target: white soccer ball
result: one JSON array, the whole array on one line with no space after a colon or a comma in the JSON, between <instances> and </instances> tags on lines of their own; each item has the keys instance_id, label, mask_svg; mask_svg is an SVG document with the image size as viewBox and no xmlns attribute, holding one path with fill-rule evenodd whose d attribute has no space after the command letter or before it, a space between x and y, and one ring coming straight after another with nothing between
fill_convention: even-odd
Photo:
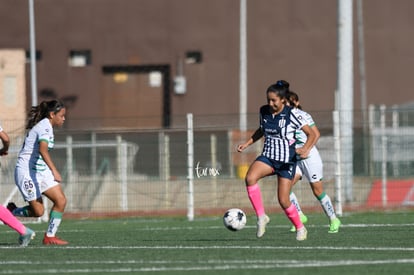
<instances>
[{"instance_id":1,"label":"white soccer ball","mask_svg":"<svg viewBox=\"0 0 414 275\"><path fill-rule=\"evenodd\" d=\"M226 211L223 217L223 222L226 228L232 231L238 231L242 229L243 229L246 224L247 220L246 215L243 210L237 208L233 208Z\"/></svg>"}]
</instances>

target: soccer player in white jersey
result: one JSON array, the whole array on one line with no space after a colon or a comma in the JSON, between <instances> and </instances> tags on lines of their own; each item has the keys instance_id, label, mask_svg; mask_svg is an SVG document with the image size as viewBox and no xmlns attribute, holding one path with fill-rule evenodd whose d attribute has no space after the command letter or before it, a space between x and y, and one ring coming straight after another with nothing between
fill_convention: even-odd
<instances>
[{"instance_id":1,"label":"soccer player in white jersey","mask_svg":"<svg viewBox=\"0 0 414 275\"><path fill-rule=\"evenodd\" d=\"M7 208L0 204L0 221L1 221L20 234L18 241L21 246L27 246L30 242L35 236L35 232L29 228L24 226L18 219L11 214ZM0 124L0 140L2 144L2 148L0 148L0 156L5 156L8 154L8 150L10 142L9 136L7 134L3 129Z\"/></svg>"},{"instance_id":2,"label":"soccer player in white jersey","mask_svg":"<svg viewBox=\"0 0 414 275\"><path fill-rule=\"evenodd\" d=\"M287 93L288 104L294 107L303 114L303 116L308 122L308 124L315 133L317 137L307 158L298 161L296 172L293 182L293 185L300 180L303 174L307 179L310 184L313 193L320 203L325 213L329 219L330 225L328 232L331 233L338 233L341 222L337 217L331 200L324 190L322 181L323 177L323 163L318 150L315 145L320 136L320 133L311 115L301 109L298 95L294 92L289 90ZM307 223L307 218L302 211L296 196L293 191L290 194L290 200L296 207L299 213L302 223ZM296 146L298 149L306 143L307 135L300 130L297 130L295 134ZM290 231L295 232L296 228L292 227Z\"/></svg>"},{"instance_id":3,"label":"soccer player in white jersey","mask_svg":"<svg viewBox=\"0 0 414 275\"><path fill-rule=\"evenodd\" d=\"M28 132L22 147L19 153L15 171L15 181L23 197L29 204L23 207L18 207L13 203L8 203L8 208L15 216L26 217L41 217L44 213L44 208L42 194L51 200L53 204L50 214L50 218L48 228L44 235L43 242L44 245L66 245L68 242L57 237L56 233L61 222L66 203L66 198L62 190L61 183L62 177L53 162L49 152L54 146L54 137L53 128L62 126L65 120L65 116L66 110L63 104L58 100L42 101L39 106L32 107L30 112L27 126Z\"/></svg>"},{"instance_id":4,"label":"soccer player in white jersey","mask_svg":"<svg viewBox=\"0 0 414 275\"><path fill-rule=\"evenodd\" d=\"M262 153L250 166L245 179L247 193L258 219L257 224L257 238L264 236L266 226L270 220L266 214L264 208L260 189L258 181L264 177L277 174L278 184L277 190L279 203L285 213L296 229L296 239L301 242L307 238L307 231L300 219L297 209L289 200L289 194L291 190L291 181L293 177L296 166L296 154L304 158L309 154L315 135L302 117L295 115L292 108L286 105L286 90L281 83L275 83L268 88L266 92L268 104L260 107L260 126L251 137L245 143L238 145L237 149L240 153L263 136L265 139ZM307 142L300 148L295 149L295 145L291 142L294 138L295 130L302 129L308 136Z\"/></svg>"}]
</instances>

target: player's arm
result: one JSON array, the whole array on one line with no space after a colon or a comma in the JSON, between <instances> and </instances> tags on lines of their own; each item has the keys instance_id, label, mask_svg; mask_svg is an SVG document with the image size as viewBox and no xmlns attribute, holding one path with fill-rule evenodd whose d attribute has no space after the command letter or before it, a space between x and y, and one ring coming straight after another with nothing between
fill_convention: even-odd
<instances>
[{"instance_id":1,"label":"player's arm","mask_svg":"<svg viewBox=\"0 0 414 275\"><path fill-rule=\"evenodd\" d=\"M313 131L309 125L305 124L301 129L307 136L307 140L303 146L304 147L298 148L296 149L296 153L303 159L307 157L308 157L310 151L313 145L313 144L317 143L315 141L317 140L315 132Z\"/></svg>"},{"instance_id":2,"label":"player's arm","mask_svg":"<svg viewBox=\"0 0 414 275\"><path fill-rule=\"evenodd\" d=\"M49 153L48 142L43 140L42 139L39 143L39 152L42 157L44 161L48 166L52 172L54 176L54 178L57 182L61 182L62 179L60 174L54 164Z\"/></svg>"},{"instance_id":3,"label":"player's arm","mask_svg":"<svg viewBox=\"0 0 414 275\"><path fill-rule=\"evenodd\" d=\"M313 119L311 115L308 113L302 110L297 110L300 112L302 112L303 116L306 120L308 125L309 125L311 129L315 134L315 139L313 143L312 145L311 143L311 148L316 145L320 137L320 132L316 125L316 124Z\"/></svg>"},{"instance_id":4,"label":"player's arm","mask_svg":"<svg viewBox=\"0 0 414 275\"><path fill-rule=\"evenodd\" d=\"M315 146L318 141L320 137L320 132L316 125L315 124L310 127L313 132L314 132L315 136L315 140L311 147Z\"/></svg>"},{"instance_id":5,"label":"player's arm","mask_svg":"<svg viewBox=\"0 0 414 275\"><path fill-rule=\"evenodd\" d=\"M3 146L0 150L0 156L6 155L8 154L9 144L10 146L10 141L9 137L5 131L0 131L0 138L2 142Z\"/></svg>"},{"instance_id":6,"label":"player's arm","mask_svg":"<svg viewBox=\"0 0 414 275\"><path fill-rule=\"evenodd\" d=\"M249 146L258 140L264 135L262 130L260 126L253 134L245 143L241 144L238 145L237 150L238 152L242 152L244 150Z\"/></svg>"}]
</instances>

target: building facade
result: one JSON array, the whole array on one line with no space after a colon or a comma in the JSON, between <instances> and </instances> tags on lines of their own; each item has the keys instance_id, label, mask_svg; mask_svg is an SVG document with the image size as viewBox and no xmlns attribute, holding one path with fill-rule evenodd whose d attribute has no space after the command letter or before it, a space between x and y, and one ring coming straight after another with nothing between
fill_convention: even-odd
<instances>
[{"instance_id":1,"label":"building facade","mask_svg":"<svg viewBox=\"0 0 414 275\"><path fill-rule=\"evenodd\" d=\"M25 129L26 109L26 98L25 59L25 51L21 49L20 50L12 49L0 49L0 77L1 81L0 86L0 123L7 133L13 138L24 133Z\"/></svg>"},{"instance_id":2,"label":"building facade","mask_svg":"<svg viewBox=\"0 0 414 275\"><path fill-rule=\"evenodd\" d=\"M113 128L167 128L179 125L185 115L232 117L236 128L238 123L240 86L239 72L240 64L240 0L34 0L38 95L38 101L53 98L61 98L68 106L67 128L76 129ZM256 127L256 114L260 106L265 103L265 89L278 79L286 79L300 96L305 109L318 113L316 120L323 120L334 108L334 95L337 83L337 0L261 0L247 2L247 112L255 117L249 128ZM414 101L411 91L411 69L414 58L414 39L410 34L414 19L410 13L414 6L414 2L407 0L364 0L363 5L363 21L367 95L367 103L393 105ZM29 50L29 17L27 1L0 0L0 48ZM356 9L354 4L354 80L354 110L361 111L361 104ZM30 81L26 81L26 102L27 107L31 106ZM26 63L26 79L30 80L30 64ZM213 117L207 124L220 120Z\"/></svg>"}]
</instances>

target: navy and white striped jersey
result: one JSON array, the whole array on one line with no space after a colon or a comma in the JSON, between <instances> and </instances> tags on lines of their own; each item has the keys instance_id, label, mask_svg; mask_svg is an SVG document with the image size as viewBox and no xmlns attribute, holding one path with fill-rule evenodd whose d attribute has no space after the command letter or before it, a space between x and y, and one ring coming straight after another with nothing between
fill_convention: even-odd
<instances>
[{"instance_id":1,"label":"navy and white striped jersey","mask_svg":"<svg viewBox=\"0 0 414 275\"><path fill-rule=\"evenodd\" d=\"M291 107L285 106L281 113L274 116L270 111L269 105L265 105L260 108L260 126L264 134L265 140L262 155L270 159L286 163L293 162L293 158L295 155L295 131L301 128L308 123L299 113L294 111Z\"/></svg>"}]
</instances>

